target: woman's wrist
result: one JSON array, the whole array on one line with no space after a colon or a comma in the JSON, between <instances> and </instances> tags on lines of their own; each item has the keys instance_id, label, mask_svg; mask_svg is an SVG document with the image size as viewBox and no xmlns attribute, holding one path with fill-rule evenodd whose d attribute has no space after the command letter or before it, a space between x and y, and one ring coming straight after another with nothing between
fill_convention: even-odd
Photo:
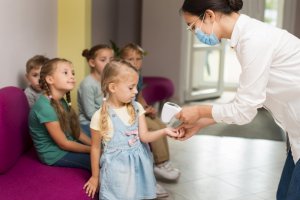
<instances>
[{"instance_id":1,"label":"woman's wrist","mask_svg":"<svg viewBox=\"0 0 300 200\"><path fill-rule=\"evenodd\" d=\"M199 119L204 118L212 118L212 106L210 105L202 105L198 106L198 113Z\"/></svg>"}]
</instances>

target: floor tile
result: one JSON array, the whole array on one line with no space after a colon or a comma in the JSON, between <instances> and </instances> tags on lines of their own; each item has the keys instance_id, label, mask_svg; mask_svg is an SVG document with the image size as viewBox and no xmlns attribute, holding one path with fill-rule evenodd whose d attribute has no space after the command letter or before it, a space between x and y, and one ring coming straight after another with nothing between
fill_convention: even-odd
<instances>
[{"instance_id":1,"label":"floor tile","mask_svg":"<svg viewBox=\"0 0 300 200\"><path fill-rule=\"evenodd\" d=\"M171 183L159 182L171 195L163 200L258 200L274 200L278 183L285 158L285 146L284 142L271 141L267 140L250 139L212 136L197 135L186 141L182 142L170 139L169 142L172 164L181 170L181 176L177 183Z\"/></svg>"}]
</instances>

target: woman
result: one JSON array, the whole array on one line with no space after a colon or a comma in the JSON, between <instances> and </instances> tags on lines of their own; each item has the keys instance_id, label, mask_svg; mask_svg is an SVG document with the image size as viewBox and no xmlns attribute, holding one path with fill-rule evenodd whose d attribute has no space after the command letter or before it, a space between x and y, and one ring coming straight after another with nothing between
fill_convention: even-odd
<instances>
[{"instance_id":1,"label":"woman","mask_svg":"<svg viewBox=\"0 0 300 200\"><path fill-rule=\"evenodd\" d=\"M184 122L186 133L180 140L184 140L192 136L202 128L215 123L222 122L229 124L238 124L240 125L248 123L255 117L258 108L264 107L270 111L275 119L286 132L291 144L291 149L288 154L281 178L278 188L277 195L277 200L284 200L299 199L300 195L300 164L298 161L300 157L300 44L300 40L296 37L284 30L279 29L244 15L238 13L242 8L243 4L243 0L212 0L208 1L200 0L185 0L181 9L182 15L188 26L188 29L192 31L201 42L210 45L217 45L222 38L231 40L230 45L235 51L242 68L242 72L240 76L238 89L234 101L228 104L220 105L205 105L184 107L177 117Z\"/></svg>"}]
</instances>

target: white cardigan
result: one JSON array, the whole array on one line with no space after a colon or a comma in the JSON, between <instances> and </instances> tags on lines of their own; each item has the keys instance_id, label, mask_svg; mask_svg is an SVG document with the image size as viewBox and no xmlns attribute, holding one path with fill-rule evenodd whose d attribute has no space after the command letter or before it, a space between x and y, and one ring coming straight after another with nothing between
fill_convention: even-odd
<instances>
[{"instance_id":1,"label":"white cardigan","mask_svg":"<svg viewBox=\"0 0 300 200\"><path fill-rule=\"evenodd\" d=\"M214 105L212 112L214 120L218 122L223 122L231 124L244 124L248 123L254 118L257 113L257 108L264 107L268 109L279 124L289 135L293 157L295 163L299 160L300 156L300 40L296 37L284 30L277 28L244 15L240 15L235 25L231 38L231 47L235 49L237 56L242 68L242 72L240 76L239 85L235 99L232 103L221 105Z\"/></svg>"}]
</instances>

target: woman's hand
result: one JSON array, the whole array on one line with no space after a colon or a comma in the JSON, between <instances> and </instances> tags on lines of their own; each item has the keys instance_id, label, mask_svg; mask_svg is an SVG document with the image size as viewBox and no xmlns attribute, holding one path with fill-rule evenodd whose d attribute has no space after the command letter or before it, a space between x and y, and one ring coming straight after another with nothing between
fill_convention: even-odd
<instances>
[{"instance_id":1,"label":"woman's hand","mask_svg":"<svg viewBox=\"0 0 300 200\"><path fill-rule=\"evenodd\" d=\"M196 123L192 124L184 124L179 127L179 131L181 129L185 129L184 134L180 134L177 139L183 141L188 139L194 135L199 132L199 130L213 124L215 124L215 121L213 119L207 118L200 118Z\"/></svg>"},{"instance_id":2,"label":"woman's hand","mask_svg":"<svg viewBox=\"0 0 300 200\"><path fill-rule=\"evenodd\" d=\"M94 198L95 194L99 189L99 179L98 177L94 177L92 176L85 184L83 188L84 189L85 189L87 195L90 197Z\"/></svg>"},{"instance_id":3,"label":"woman's hand","mask_svg":"<svg viewBox=\"0 0 300 200\"><path fill-rule=\"evenodd\" d=\"M212 106L202 105L204 106L191 106L183 107L181 111L176 115L176 118L183 122L185 124L193 124L197 122L200 118L212 118L211 114Z\"/></svg>"},{"instance_id":4,"label":"woman's hand","mask_svg":"<svg viewBox=\"0 0 300 200\"><path fill-rule=\"evenodd\" d=\"M193 124L189 125L184 125L180 128L185 130L185 134L181 135L176 138L177 139L181 141L187 140L188 139L197 133L198 133L198 131L202 128L199 126L194 125L196 124Z\"/></svg>"}]
</instances>

